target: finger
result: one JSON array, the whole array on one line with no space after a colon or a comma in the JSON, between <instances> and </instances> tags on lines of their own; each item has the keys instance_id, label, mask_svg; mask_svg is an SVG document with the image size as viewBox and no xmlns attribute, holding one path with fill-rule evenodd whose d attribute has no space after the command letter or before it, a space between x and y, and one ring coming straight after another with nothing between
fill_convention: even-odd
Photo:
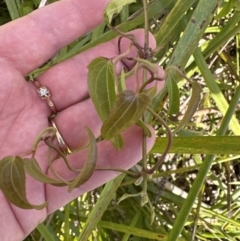
<instances>
[{"instance_id":1,"label":"finger","mask_svg":"<svg viewBox=\"0 0 240 241\"><path fill-rule=\"evenodd\" d=\"M92 60L100 56L105 57L110 59L115 57L119 54L118 49L117 43L118 39L117 38L105 43L100 45L70 59L59 64L54 66L36 79L43 85L48 87L51 91L52 95L52 99L55 105L57 110L60 111L67 107L77 103L82 100L88 98L88 90L87 81L88 69L87 67ZM139 44L143 46L144 44L144 30L136 30L131 32L139 39ZM156 44L153 35L149 35L149 41L150 47L155 48ZM125 39L122 42L122 50L126 50L129 46L129 40ZM120 73L121 64L118 64L118 72ZM132 56L136 56L136 51L132 51Z\"/></svg>"},{"instance_id":2,"label":"finger","mask_svg":"<svg viewBox=\"0 0 240 241\"><path fill-rule=\"evenodd\" d=\"M87 144L88 142L88 136L85 130L86 125L89 129L90 128L96 138L100 136L100 130L102 123L95 109L91 100L89 99L74 105L63 111L59 113L54 119L59 132L67 145L71 150L75 150Z\"/></svg>"},{"instance_id":3,"label":"finger","mask_svg":"<svg viewBox=\"0 0 240 241\"><path fill-rule=\"evenodd\" d=\"M85 0L81 1L77 0L63 0L35 11L27 16L14 21L1 27L0 32L0 55L2 59L10 63L21 72L24 76L31 71L39 67L48 60L59 50L81 36L87 33L103 21L103 11L109 0Z\"/></svg>"},{"instance_id":4,"label":"finger","mask_svg":"<svg viewBox=\"0 0 240 241\"><path fill-rule=\"evenodd\" d=\"M142 151L141 147L142 143L142 130L138 127L133 127L129 130L124 133L125 144L123 150L119 152L113 147L111 143L107 141L103 141L98 144L98 157L97 166L102 167L128 169L138 162L141 159ZM52 212L59 208L78 196L95 188L105 183L120 174L120 173L113 171L95 171L92 177L86 183L75 189L69 194L66 187L60 188L48 185L46 187L46 198L49 203L48 208L48 213ZM58 174L65 178L69 180L74 178L74 174L68 170L62 160L57 160L53 162L54 168ZM72 165L76 168L81 168L86 160L87 156L87 151L86 150L69 156L69 159ZM147 152L151 149L154 143L155 138L147 138ZM155 132L152 129L153 137ZM49 171L49 176L52 173Z\"/></svg>"}]
</instances>

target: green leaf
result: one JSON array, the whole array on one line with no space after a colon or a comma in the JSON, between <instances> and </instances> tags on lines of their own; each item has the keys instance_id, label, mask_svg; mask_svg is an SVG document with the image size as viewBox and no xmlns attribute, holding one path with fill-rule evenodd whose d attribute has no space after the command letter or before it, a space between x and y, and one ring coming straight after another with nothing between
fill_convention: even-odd
<instances>
[{"instance_id":1,"label":"green leaf","mask_svg":"<svg viewBox=\"0 0 240 241\"><path fill-rule=\"evenodd\" d=\"M68 190L70 193L73 189L78 187L87 181L92 175L95 169L97 160L97 144L95 138L95 137L91 131L88 127L85 127L89 138L89 151L88 158L83 167L79 175L71 182L70 182Z\"/></svg>"},{"instance_id":2,"label":"green leaf","mask_svg":"<svg viewBox=\"0 0 240 241\"><path fill-rule=\"evenodd\" d=\"M115 148L120 151L120 149L121 151L124 145L124 140L122 136L123 135L119 135L115 136L115 137L111 139L111 141Z\"/></svg>"},{"instance_id":3,"label":"green leaf","mask_svg":"<svg viewBox=\"0 0 240 241\"><path fill-rule=\"evenodd\" d=\"M91 41L89 41L91 35L87 35L83 40L79 41L73 43L74 47L70 49L67 54L57 59L56 60L55 64L62 62L98 45L102 43L104 43L114 38L118 35L116 31L110 30L101 35L98 39ZM159 1L152 1L148 6L148 11L149 19L150 19L156 15L160 14L164 14L174 0L163 0ZM143 10L140 14L130 21L125 22L119 25L118 24L118 29L123 32L127 32L143 24L144 22L144 17ZM41 68L39 68L28 74L28 76L32 76L36 77L47 70L53 66L49 63L47 64ZM161 35L164 36L166 35Z\"/></svg>"},{"instance_id":4,"label":"green leaf","mask_svg":"<svg viewBox=\"0 0 240 241\"><path fill-rule=\"evenodd\" d=\"M39 232L43 238L43 240L51 241L55 241L58 240L54 238L53 234L49 231L50 227L46 227L43 223L40 223L36 228ZM57 235L56 233L55 235Z\"/></svg>"},{"instance_id":5,"label":"green leaf","mask_svg":"<svg viewBox=\"0 0 240 241\"><path fill-rule=\"evenodd\" d=\"M107 24L110 24L114 15L120 13L124 6L129 4L134 3L137 1L135 0L120 0L122 1L117 0L113 0L109 2L105 9L104 14L104 19Z\"/></svg>"},{"instance_id":6,"label":"green leaf","mask_svg":"<svg viewBox=\"0 0 240 241\"><path fill-rule=\"evenodd\" d=\"M143 193L142 191L137 193L131 194L126 193L122 195L119 199L117 204L118 204L124 200L129 198L136 197L140 197L144 194Z\"/></svg>"},{"instance_id":7,"label":"green leaf","mask_svg":"<svg viewBox=\"0 0 240 241\"><path fill-rule=\"evenodd\" d=\"M145 89L143 92L147 94L151 100L154 98L157 92L157 88L155 84L154 86L148 89Z\"/></svg>"},{"instance_id":8,"label":"green leaf","mask_svg":"<svg viewBox=\"0 0 240 241\"><path fill-rule=\"evenodd\" d=\"M89 93L92 100L99 116L103 123L108 117L116 99L115 84L116 82L114 72L115 70L112 61L102 57L100 57L93 60L89 65L88 83ZM119 135L111 140L114 146L117 150L121 150L124 146L124 142L123 138Z\"/></svg>"},{"instance_id":9,"label":"green leaf","mask_svg":"<svg viewBox=\"0 0 240 241\"><path fill-rule=\"evenodd\" d=\"M235 7L237 11L240 11L240 1L239 0L235 0L234 4L235 2Z\"/></svg>"},{"instance_id":10,"label":"green leaf","mask_svg":"<svg viewBox=\"0 0 240 241\"><path fill-rule=\"evenodd\" d=\"M199 103L201 99L201 92L202 90L200 85L196 81L192 81L191 83L192 87L192 93L190 101L189 101L186 113L185 112L184 116L177 127L174 131L173 134L177 133L180 130L190 121L197 109L199 105Z\"/></svg>"},{"instance_id":11,"label":"green leaf","mask_svg":"<svg viewBox=\"0 0 240 241\"><path fill-rule=\"evenodd\" d=\"M239 155L240 153L239 145L240 141L240 136L190 136L186 137L174 137L172 145L169 153L182 154L182 153L195 154L205 154L234 155ZM163 153L166 148L168 141L168 137L160 137L162 138L157 138L155 143L150 153Z\"/></svg>"},{"instance_id":12,"label":"green leaf","mask_svg":"<svg viewBox=\"0 0 240 241\"><path fill-rule=\"evenodd\" d=\"M17 1L7 0L5 2L9 13L12 20L14 20L21 17L18 10L19 6L18 7Z\"/></svg>"},{"instance_id":13,"label":"green leaf","mask_svg":"<svg viewBox=\"0 0 240 241\"><path fill-rule=\"evenodd\" d=\"M26 196L26 188L25 184L26 180L24 168L24 162L22 158L18 156L14 157L15 156L7 156L0 161L0 187L8 201L9 201L15 205L23 209L38 209L38 210L42 209L46 207L47 203L45 203L41 205L34 205L29 203Z\"/></svg>"},{"instance_id":14,"label":"green leaf","mask_svg":"<svg viewBox=\"0 0 240 241\"><path fill-rule=\"evenodd\" d=\"M24 163L24 168L26 172L27 173L35 179L43 183L45 183L57 186L66 186L66 184L59 180L56 180L51 178L44 173L43 172L40 167L38 163L35 158L25 158L23 159Z\"/></svg>"},{"instance_id":15,"label":"green leaf","mask_svg":"<svg viewBox=\"0 0 240 241\"><path fill-rule=\"evenodd\" d=\"M179 91L178 86L176 82L171 74L173 72L168 72L168 74L166 69L166 75L168 75L167 81L166 81L169 97L169 107L168 111L169 115L178 113L179 111L180 102Z\"/></svg>"},{"instance_id":16,"label":"green leaf","mask_svg":"<svg viewBox=\"0 0 240 241\"><path fill-rule=\"evenodd\" d=\"M150 138L152 137L152 133L151 132L148 128L146 124L140 119L136 124L136 125L141 127L145 132L146 136Z\"/></svg>"},{"instance_id":17,"label":"green leaf","mask_svg":"<svg viewBox=\"0 0 240 241\"><path fill-rule=\"evenodd\" d=\"M117 96L117 98L116 102L114 105L109 117L103 124L101 131L102 136L107 140L111 140L114 136L118 135L136 123L140 118L143 114L146 109L147 106L151 104L150 98L149 98L147 94L143 93L134 93L134 92L130 90L126 90L122 92Z\"/></svg>"},{"instance_id":18,"label":"green leaf","mask_svg":"<svg viewBox=\"0 0 240 241\"><path fill-rule=\"evenodd\" d=\"M215 19L218 20L224 17L231 11L232 7L232 1L228 1L227 3L223 3L224 5L221 9L219 13L215 16Z\"/></svg>"},{"instance_id":19,"label":"green leaf","mask_svg":"<svg viewBox=\"0 0 240 241\"><path fill-rule=\"evenodd\" d=\"M126 75L123 69L122 70L120 76L118 78L118 92L122 92L122 91L126 90Z\"/></svg>"},{"instance_id":20,"label":"green leaf","mask_svg":"<svg viewBox=\"0 0 240 241\"><path fill-rule=\"evenodd\" d=\"M93 102L99 116L102 121L105 121L109 115L113 105L116 99L115 86L114 66L113 65L111 61L105 58L101 57L95 59L90 63L88 67L89 71L88 76L88 87L90 96Z\"/></svg>"},{"instance_id":21,"label":"green leaf","mask_svg":"<svg viewBox=\"0 0 240 241\"><path fill-rule=\"evenodd\" d=\"M104 213L107 209L109 205L109 204L115 196L116 192L125 176L125 174L120 174L120 175L106 184L101 192L100 196L97 201L97 202L94 206L89 214L88 213L87 219L80 235L77 240L79 241L88 240L93 231L94 231L101 220Z\"/></svg>"},{"instance_id":22,"label":"green leaf","mask_svg":"<svg viewBox=\"0 0 240 241\"><path fill-rule=\"evenodd\" d=\"M24 16L32 12L34 7L33 4L34 3L30 1L27 1L23 2L23 3L20 8L19 11L22 17L23 16Z\"/></svg>"},{"instance_id":23,"label":"green leaf","mask_svg":"<svg viewBox=\"0 0 240 241\"><path fill-rule=\"evenodd\" d=\"M222 113L224 117L229 107L228 101L227 100L216 82L215 76L213 75L209 69L200 49L198 47L193 54L195 60L202 75L206 83L206 85L209 89L211 93L211 96L216 103L216 105L221 112L223 112ZM234 114L233 116L232 114L231 120L229 124L229 126L235 135L240 135L240 127L239 122Z\"/></svg>"}]
</instances>

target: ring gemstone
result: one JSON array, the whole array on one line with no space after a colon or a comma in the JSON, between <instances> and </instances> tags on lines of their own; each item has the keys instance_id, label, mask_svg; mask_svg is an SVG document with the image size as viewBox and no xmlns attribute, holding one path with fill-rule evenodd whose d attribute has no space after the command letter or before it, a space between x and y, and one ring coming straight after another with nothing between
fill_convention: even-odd
<instances>
[{"instance_id":1,"label":"ring gemstone","mask_svg":"<svg viewBox=\"0 0 240 241\"><path fill-rule=\"evenodd\" d=\"M45 99L50 97L51 96L50 93L49 89L47 87L43 86L41 87L37 90L37 91L42 99Z\"/></svg>"}]
</instances>

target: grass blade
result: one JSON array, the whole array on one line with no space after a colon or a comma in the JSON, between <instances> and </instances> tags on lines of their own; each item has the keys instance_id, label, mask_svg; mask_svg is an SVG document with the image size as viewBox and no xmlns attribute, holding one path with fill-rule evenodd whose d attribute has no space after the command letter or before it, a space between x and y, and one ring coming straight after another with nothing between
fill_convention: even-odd
<instances>
[{"instance_id":1,"label":"grass blade","mask_svg":"<svg viewBox=\"0 0 240 241\"><path fill-rule=\"evenodd\" d=\"M17 4L15 0L7 0L5 1L10 15L12 20L14 20L18 18L20 18L20 14L19 13Z\"/></svg>"},{"instance_id":2,"label":"grass blade","mask_svg":"<svg viewBox=\"0 0 240 241\"><path fill-rule=\"evenodd\" d=\"M215 79L209 69L201 52L199 48L197 48L194 54L194 57L200 71L203 76L208 87L211 92L212 97L216 103L216 104L221 112L222 112L223 116L225 115L227 110L229 107L228 103L221 91L215 80ZM231 129L235 135L240 135L240 126L235 116L232 116L232 120L230 121L229 125Z\"/></svg>"},{"instance_id":3,"label":"grass blade","mask_svg":"<svg viewBox=\"0 0 240 241\"><path fill-rule=\"evenodd\" d=\"M168 64L168 66L175 66L182 70L183 70L189 59L197 47L199 41L202 37L204 33L206 28L213 16L214 12L222 1L214 0L209 1L207 0L200 1L191 18L180 40L179 41L177 46L174 51ZM167 92L167 84L161 91L154 99L153 104L153 109L156 110L161 102L163 96L165 96ZM175 70L170 77L178 81L178 74Z\"/></svg>"},{"instance_id":4,"label":"grass blade","mask_svg":"<svg viewBox=\"0 0 240 241\"><path fill-rule=\"evenodd\" d=\"M239 144L240 142L240 136L223 136L225 137L217 136L193 136L189 137L177 137L173 138L172 147L171 145L170 153L176 153L181 154L179 153L200 154L232 154L232 155L236 154L240 154ZM168 140L167 138L162 137L157 139L154 146L151 151L153 153L163 153L166 147Z\"/></svg>"},{"instance_id":5,"label":"grass blade","mask_svg":"<svg viewBox=\"0 0 240 241\"><path fill-rule=\"evenodd\" d=\"M93 209L89 215L81 234L78 238L78 241L87 241L92 232L96 227L106 209L107 209L108 205L114 196L116 191L121 183L125 175L126 174L121 174L116 178L108 182L105 186L101 194L101 195Z\"/></svg>"},{"instance_id":6,"label":"grass blade","mask_svg":"<svg viewBox=\"0 0 240 241\"><path fill-rule=\"evenodd\" d=\"M37 229L40 233L44 239L44 240L49 241L56 241L56 240L51 234L47 228L43 223L40 223L37 227Z\"/></svg>"}]
</instances>

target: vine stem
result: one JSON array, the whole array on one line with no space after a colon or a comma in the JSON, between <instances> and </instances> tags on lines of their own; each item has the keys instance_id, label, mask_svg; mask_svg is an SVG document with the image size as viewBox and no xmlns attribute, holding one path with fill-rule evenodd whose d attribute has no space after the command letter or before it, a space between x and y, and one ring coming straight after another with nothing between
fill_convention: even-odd
<instances>
[{"instance_id":1,"label":"vine stem","mask_svg":"<svg viewBox=\"0 0 240 241\"><path fill-rule=\"evenodd\" d=\"M95 170L98 171L113 171L117 172L124 173L134 178L139 178L140 176L140 174L138 173L134 173L134 172L119 168L105 167L96 167Z\"/></svg>"},{"instance_id":2,"label":"vine stem","mask_svg":"<svg viewBox=\"0 0 240 241\"><path fill-rule=\"evenodd\" d=\"M148 170L146 170L147 173L152 174L158 169L163 162L171 147L172 143L172 134L170 129L167 124L156 112L151 109L152 108L147 107L147 110L155 117L160 121L165 128L167 132L168 136L168 143L166 148L162 155L158 160L155 166L152 168Z\"/></svg>"},{"instance_id":3,"label":"vine stem","mask_svg":"<svg viewBox=\"0 0 240 241\"><path fill-rule=\"evenodd\" d=\"M51 152L52 150L50 146L48 149L48 164L50 169L55 176L57 178L61 181L67 185L71 184L66 180L56 173L52 165L51 154ZM49 142L49 140L45 140L45 143Z\"/></svg>"},{"instance_id":4,"label":"vine stem","mask_svg":"<svg viewBox=\"0 0 240 241\"><path fill-rule=\"evenodd\" d=\"M148 31L149 31L148 17L147 4L147 0L142 0L144 12L144 20L145 24L144 31L144 49L148 49L149 45L149 35ZM143 170L147 170L147 137L144 131L143 130L142 147L142 154ZM142 82L143 86L147 79L147 73L146 69L143 69L143 79L142 77L143 83ZM145 114L142 119L143 121L144 123L145 121Z\"/></svg>"},{"instance_id":5,"label":"vine stem","mask_svg":"<svg viewBox=\"0 0 240 241\"><path fill-rule=\"evenodd\" d=\"M52 133L47 136L48 138L52 137L56 135L56 129L53 127L48 127L42 131L37 137L33 144L32 149L32 158L34 157L37 149L37 147L39 143L40 142L44 140L44 138L47 138L43 136L45 135L44 134L48 132L49 134L49 132Z\"/></svg>"},{"instance_id":6,"label":"vine stem","mask_svg":"<svg viewBox=\"0 0 240 241\"><path fill-rule=\"evenodd\" d=\"M76 169L71 166L67 158L63 152L61 151L55 146L54 145L52 142L52 139L50 142L49 138L45 140L45 142L47 145L49 147L57 152L60 157L62 157L65 163L69 170L73 171L74 172L79 172L82 170L80 169Z\"/></svg>"},{"instance_id":7,"label":"vine stem","mask_svg":"<svg viewBox=\"0 0 240 241\"><path fill-rule=\"evenodd\" d=\"M148 4L147 5L147 0L142 0L143 4L144 14L144 20L145 28L144 26L145 31L144 34L145 38L144 43L144 48L148 49L149 47L149 27L148 16L148 12L147 8Z\"/></svg>"}]
</instances>

